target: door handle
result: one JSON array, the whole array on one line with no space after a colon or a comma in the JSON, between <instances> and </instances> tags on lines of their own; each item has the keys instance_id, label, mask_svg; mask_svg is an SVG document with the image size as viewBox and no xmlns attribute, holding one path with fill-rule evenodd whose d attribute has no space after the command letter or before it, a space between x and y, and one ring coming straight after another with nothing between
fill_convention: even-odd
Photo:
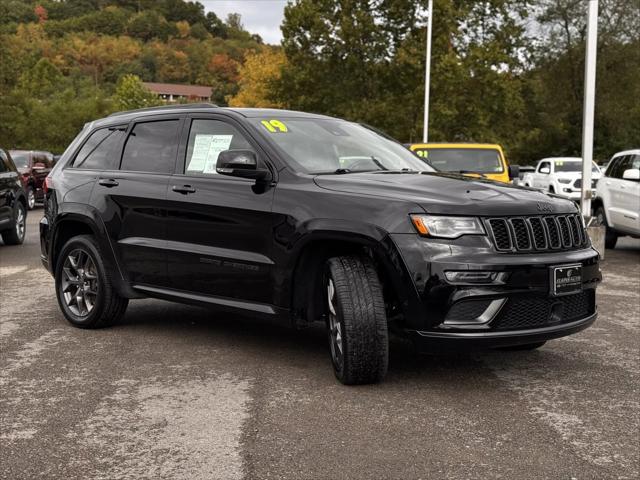
<instances>
[{"instance_id":1,"label":"door handle","mask_svg":"<svg viewBox=\"0 0 640 480\"><path fill-rule=\"evenodd\" d=\"M175 192L183 194L195 193L196 189L190 185L185 185L181 186L173 186L172 189Z\"/></svg>"},{"instance_id":2,"label":"door handle","mask_svg":"<svg viewBox=\"0 0 640 480\"><path fill-rule=\"evenodd\" d=\"M114 187L119 185L119 182L114 179L101 179L97 182L101 185L109 188Z\"/></svg>"}]
</instances>

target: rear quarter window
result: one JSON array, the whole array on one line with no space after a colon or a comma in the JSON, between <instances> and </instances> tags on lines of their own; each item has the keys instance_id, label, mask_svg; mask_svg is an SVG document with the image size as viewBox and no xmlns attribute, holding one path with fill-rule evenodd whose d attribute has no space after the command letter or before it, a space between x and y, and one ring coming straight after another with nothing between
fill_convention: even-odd
<instances>
[{"instance_id":1,"label":"rear quarter window","mask_svg":"<svg viewBox=\"0 0 640 480\"><path fill-rule=\"evenodd\" d=\"M116 147L120 144L124 134L124 127L111 127L97 130L90 135L77 154L72 164L73 168L107 170L117 169L118 165L118 157Z\"/></svg>"}]
</instances>

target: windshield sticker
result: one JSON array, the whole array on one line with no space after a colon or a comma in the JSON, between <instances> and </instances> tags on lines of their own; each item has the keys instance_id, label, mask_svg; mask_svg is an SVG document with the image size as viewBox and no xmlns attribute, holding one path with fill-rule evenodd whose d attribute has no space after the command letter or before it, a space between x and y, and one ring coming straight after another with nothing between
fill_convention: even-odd
<instances>
[{"instance_id":1,"label":"windshield sticker","mask_svg":"<svg viewBox=\"0 0 640 480\"><path fill-rule=\"evenodd\" d=\"M281 121L277 120L262 120L261 123L270 133L287 133L288 129L286 125Z\"/></svg>"},{"instance_id":2,"label":"windshield sticker","mask_svg":"<svg viewBox=\"0 0 640 480\"><path fill-rule=\"evenodd\" d=\"M188 171L216 174L216 164L219 153L229 149L233 136L231 135L220 135L198 134L195 137L193 152L187 168Z\"/></svg>"},{"instance_id":3,"label":"windshield sticker","mask_svg":"<svg viewBox=\"0 0 640 480\"><path fill-rule=\"evenodd\" d=\"M428 156L428 150L416 150L416 152L414 153L418 154L416 155L422 158L427 158Z\"/></svg>"}]
</instances>

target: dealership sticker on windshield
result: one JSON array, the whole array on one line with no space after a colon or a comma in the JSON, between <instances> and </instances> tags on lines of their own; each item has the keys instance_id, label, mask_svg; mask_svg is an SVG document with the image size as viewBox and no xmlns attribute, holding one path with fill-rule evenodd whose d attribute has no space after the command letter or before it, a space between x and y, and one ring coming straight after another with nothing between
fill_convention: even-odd
<instances>
[{"instance_id":1,"label":"dealership sticker on windshield","mask_svg":"<svg viewBox=\"0 0 640 480\"><path fill-rule=\"evenodd\" d=\"M287 133L288 129L286 125L281 121L279 120L262 120L261 123L269 132L274 133Z\"/></svg>"}]
</instances>

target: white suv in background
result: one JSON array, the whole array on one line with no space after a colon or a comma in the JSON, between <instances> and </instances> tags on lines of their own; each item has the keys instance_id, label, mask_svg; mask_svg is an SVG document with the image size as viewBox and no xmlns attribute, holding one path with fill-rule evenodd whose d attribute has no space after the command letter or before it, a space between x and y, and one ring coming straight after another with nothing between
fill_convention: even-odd
<instances>
[{"instance_id":1,"label":"white suv in background","mask_svg":"<svg viewBox=\"0 0 640 480\"><path fill-rule=\"evenodd\" d=\"M592 204L597 224L606 225L607 229L605 244L606 248L614 248L619 236L630 235L640 238L640 149L615 153L608 165L603 178L598 181L596 191L596 197Z\"/></svg>"},{"instance_id":2,"label":"white suv in background","mask_svg":"<svg viewBox=\"0 0 640 480\"><path fill-rule=\"evenodd\" d=\"M578 157L553 157L540 160L534 172L526 173L520 183L526 186L539 189L565 197L575 201L579 201L581 197L582 181L582 159ZM592 188L595 188L596 182L602 175L601 171L597 165L593 162L592 167Z\"/></svg>"}]
</instances>

